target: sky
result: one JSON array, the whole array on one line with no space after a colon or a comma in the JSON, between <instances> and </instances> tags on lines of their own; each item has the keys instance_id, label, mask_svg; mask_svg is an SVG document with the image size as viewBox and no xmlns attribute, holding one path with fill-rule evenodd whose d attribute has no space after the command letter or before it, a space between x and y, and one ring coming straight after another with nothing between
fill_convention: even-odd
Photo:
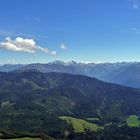
<instances>
[{"instance_id":1,"label":"sky","mask_svg":"<svg viewBox=\"0 0 140 140\"><path fill-rule=\"evenodd\" d=\"M11 63L45 63L56 60L69 61L73 60L79 62L103 62L140 61L140 0L0 0L0 64Z\"/></svg>"}]
</instances>

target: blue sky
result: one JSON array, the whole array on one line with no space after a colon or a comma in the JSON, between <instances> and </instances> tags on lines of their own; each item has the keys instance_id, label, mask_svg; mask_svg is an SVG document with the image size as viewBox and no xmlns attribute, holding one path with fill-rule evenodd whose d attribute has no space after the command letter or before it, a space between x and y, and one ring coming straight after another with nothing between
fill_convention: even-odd
<instances>
[{"instance_id":1,"label":"blue sky","mask_svg":"<svg viewBox=\"0 0 140 140\"><path fill-rule=\"evenodd\" d=\"M67 61L74 60L80 62L106 62L129 61L140 61L140 0L1 0L0 3L0 63L30 63L41 62L43 63L56 60L60 60Z\"/></svg>"}]
</instances>

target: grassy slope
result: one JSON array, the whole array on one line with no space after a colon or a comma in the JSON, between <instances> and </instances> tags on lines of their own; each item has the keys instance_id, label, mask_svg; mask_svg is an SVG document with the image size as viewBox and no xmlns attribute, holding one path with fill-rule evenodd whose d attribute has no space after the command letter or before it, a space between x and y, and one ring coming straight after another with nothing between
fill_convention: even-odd
<instances>
[{"instance_id":1,"label":"grassy slope","mask_svg":"<svg viewBox=\"0 0 140 140\"><path fill-rule=\"evenodd\" d=\"M126 121L128 126L131 127L139 127L140 125L140 121L138 116L134 115L130 115L127 119L127 121Z\"/></svg>"},{"instance_id":2,"label":"grassy slope","mask_svg":"<svg viewBox=\"0 0 140 140\"><path fill-rule=\"evenodd\" d=\"M100 119L98 118L87 118L87 121L100 121Z\"/></svg>"},{"instance_id":3,"label":"grassy slope","mask_svg":"<svg viewBox=\"0 0 140 140\"><path fill-rule=\"evenodd\" d=\"M84 120L71 117L67 116L60 116L59 118L63 120L67 121L67 123L71 123L73 127L75 132L77 133L82 132L84 132L84 129L90 129L94 131L97 131L99 129L103 129L103 127L92 123L88 122Z\"/></svg>"}]
</instances>

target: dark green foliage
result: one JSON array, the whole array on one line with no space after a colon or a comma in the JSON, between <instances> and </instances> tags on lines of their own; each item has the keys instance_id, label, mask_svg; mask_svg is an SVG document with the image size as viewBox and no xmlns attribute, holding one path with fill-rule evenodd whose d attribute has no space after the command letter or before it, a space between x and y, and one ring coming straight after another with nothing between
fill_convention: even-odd
<instances>
[{"instance_id":1,"label":"dark green foliage","mask_svg":"<svg viewBox=\"0 0 140 140\"><path fill-rule=\"evenodd\" d=\"M60 73L43 73L32 71L27 72L0 73L0 126L1 130L7 131L13 134L17 133L24 134L47 134L56 138L65 138L64 133L66 130L72 135L73 130L72 125L65 122L58 118L60 116L72 116L78 118L84 119L96 117L100 119L100 124L104 126L108 123L112 122L117 126L112 126L111 133L107 128L97 137L104 135L109 135L109 136L114 134L113 130L119 132L121 128L117 127L118 126L125 123L127 117L132 114L139 115L140 113L140 91L136 89L105 83L96 79L78 75L77 76L68 74ZM92 139L89 137L87 138L88 134L82 134L82 136L88 139ZM125 128L126 132L123 134L127 134L129 128ZM107 134L104 133L108 130Z\"/></svg>"},{"instance_id":2,"label":"dark green foliage","mask_svg":"<svg viewBox=\"0 0 140 140\"><path fill-rule=\"evenodd\" d=\"M116 125L110 125L112 126L105 127L105 129L101 131L95 132L92 131L88 129L83 133L77 133L71 132L68 137L67 135L67 140L139 140L140 138L140 128L130 128L126 126L120 127L119 127Z\"/></svg>"}]
</instances>

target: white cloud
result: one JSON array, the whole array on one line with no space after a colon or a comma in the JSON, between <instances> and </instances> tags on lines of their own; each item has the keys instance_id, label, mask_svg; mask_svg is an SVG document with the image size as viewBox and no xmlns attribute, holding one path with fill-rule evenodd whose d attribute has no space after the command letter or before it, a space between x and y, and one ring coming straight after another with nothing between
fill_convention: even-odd
<instances>
[{"instance_id":1,"label":"white cloud","mask_svg":"<svg viewBox=\"0 0 140 140\"><path fill-rule=\"evenodd\" d=\"M60 46L60 48L64 50L68 48L67 47L64 43L61 43Z\"/></svg>"},{"instance_id":2,"label":"white cloud","mask_svg":"<svg viewBox=\"0 0 140 140\"><path fill-rule=\"evenodd\" d=\"M12 40L10 37L6 37L4 41L0 42L0 47L1 49L5 49L10 51L21 52L34 53L38 51L41 51L48 54L52 55L56 55L56 51L49 51L48 48L44 48L36 44L37 43L33 40L35 39L27 39L27 38L25 39L21 37L18 37L14 39L16 40Z\"/></svg>"},{"instance_id":3,"label":"white cloud","mask_svg":"<svg viewBox=\"0 0 140 140\"><path fill-rule=\"evenodd\" d=\"M34 53L38 48L38 47L33 39L24 39L20 37L18 37L14 40L13 40L9 37L8 37L2 42L0 42L0 48L6 49L12 51L23 52Z\"/></svg>"},{"instance_id":4,"label":"white cloud","mask_svg":"<svg viewBox=\"0 0 140 140\"><path fill-rule=\"evenodd\" d=\"M49 52L48 48L44 48L39 46L38 47L37 49L43 51L43 52L48 53Z\"/></svg>"}]
</instances>

